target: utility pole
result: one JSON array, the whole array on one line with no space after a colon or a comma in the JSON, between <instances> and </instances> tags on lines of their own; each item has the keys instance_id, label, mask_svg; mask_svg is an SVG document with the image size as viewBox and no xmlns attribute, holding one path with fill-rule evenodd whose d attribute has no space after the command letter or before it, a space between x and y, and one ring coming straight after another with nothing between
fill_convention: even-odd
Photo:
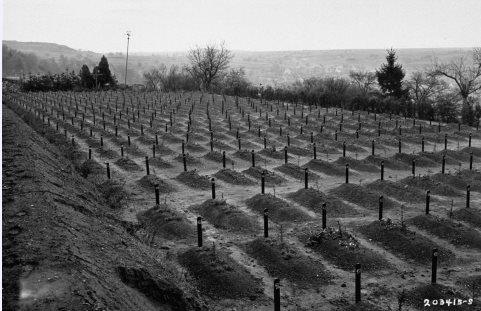
<instances>
[{"instance_id":1,"label":"utility pole","mask_svg":"<svg viewBox=\"0 0 481 311\"><path fill-rule=\"evenodd\" d=\"M125 73L125 77L124 84L127 85L127 74L128 58L128 54L129 44L131 33L132 32L128 31L126 32L127 38L127 49L126 58Z\"/></svg>"}]
</instances>

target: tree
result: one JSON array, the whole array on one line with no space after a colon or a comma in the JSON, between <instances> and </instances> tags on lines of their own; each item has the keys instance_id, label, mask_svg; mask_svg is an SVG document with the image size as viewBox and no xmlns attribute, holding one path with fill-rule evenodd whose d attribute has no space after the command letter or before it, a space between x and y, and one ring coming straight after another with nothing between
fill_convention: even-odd
<instances>
[{"instance_id":1,"label":"tree","mask_svg":"<svg viewBox=\"0 0 481 311\"><path fill-rule=\"evenodd\" d=\"M459 99L459 94L451 92L443 92L436 97L436 105L435 107L437 119L443 122L457 122L457 117L459 114L456 103Z\"/></svg>"},{"instance_id":2,"label":"tree","mask_svg":"<svg viewBox=\"0 0 481 311\"><path fill-rule=\"evenodd\" d=\"M158 68L153 68L143 74L147 89L151 90L155 90L159 89L165 91L171 91L184 90L189 91L198 90L197 85L191 76L190 73L180 68L176 65L171 65L168 70L166 64L160 64Z\"/></svg>"},{"instance_id":3,"label":"tree","mask_svg":"<svg viewBox=\"0 0 481 311\"><path fill-rule=\"evenodd\" d=\"M237 69L231 69L226 75L223 81L222 86L222 92L223 92L229 95L246 96L248 88L252 86L247 79L245 72L243 68L239 68Z\"/></svg>"},{"instance_id":4,"label":"tree","mask_svg":"<svg viewBox=\"0 0 481 311\"><path fill-rule=\"evenodd\" d=\"M113 85L117 84L114 82L116 82L109 68L109 64L107 58L103 55L97 67L96 67L98 71L93 74L98 74L97 80L100 87L104 87L106 84Z\"/></svg>"},{"instance_id":5,"label":"tree","mask_svg":"<svg viewBox=\"0 0 481 311\"><path fill-rule=\"evenodd\" d=\"M387 63L382 65L380 69L376 71L377 79L382 91L385 95L392 96L399 99L403 97L406 93L403 87L403 78L405 77L405 73L401 65L396 63L397 59L395 50L391 49L387 50L387 54L386 59Z\"/></svg>"},{"instance_id":6,"label":"tree","mask_svg":"<svg viewBox=\"0 0 481 311\"><path fill-rule=\"evenodd\" d=\"M94 87L95 83L94 77L92 75L89 68L85 63L81 68L79 75L80 79L80 85L85 88L89 88L89 89Z\"/></svg>"},{"instance_id":7,"label":"tree","mask_svg":"<svg viewBox=\"0 0 481 311\"><path fill-rule=\"evenodd\" d=\"M350 71L349 76L353 82L358 88L361 91L362 95L366 96L374 89L374 85L376 81L376 73L372 72L354 71Z\"/></svg>"},{"instance_id":8,"label":"tree","mask_svg":"<svg viewBox=\"0 0 481 311\"><path fill-rule=\"evenodd\" d=\"M151 70L143 73L143 76L146 84L146 88L149 90L158 90L161 86L160 74L161 74L159 69L157 68L152 68Z\"/></svg>"},{"instance_id":9,"label":"tree","mask_svg":"<svg viewBox=\"0 0 481 311\"><path fill-rule=\"evenodd\" d=\"M211 91L212 86L225 72L233 56L230 50L226 49L223 43L219 47L212 45L208 45L204 48L197 47L188 51L188 58L190 62L190 66L187 69L194 79L198 81L203 90Z\"/></svg>"},{"instance_id":10,"label":"tree","mask_svg":"<svg viewBox=\"0 0 481 311\"><path fill-rule=\"evenodd\" d=\"M437 95L445 91L448 87L447 83L435 76L425 72L419 71L412 73L409 79L406 83L406 88L414 105L414 108L419 118L430 119L434 118L434 109L433 105Z\"/></svg>"},{"instance_id":11,"label":"tree","mask_svg":"<svg viewBox=\"0 0 481 311\"><path fill-rule=\"evenodd\" d=\"M472 64L468 64L465 56L462 56L448 63L440 63L436 60L434 61L432 73L434 75L445 77L454 81L458 89L459 95L461 96L463 105L462 111L467 112L462 114L463 122L473 125L472 124L474 117L472 117L473 105L469 98L473 94L481 90L481 48L474 48L472 55Z\"/></svg>"}]
</instances>

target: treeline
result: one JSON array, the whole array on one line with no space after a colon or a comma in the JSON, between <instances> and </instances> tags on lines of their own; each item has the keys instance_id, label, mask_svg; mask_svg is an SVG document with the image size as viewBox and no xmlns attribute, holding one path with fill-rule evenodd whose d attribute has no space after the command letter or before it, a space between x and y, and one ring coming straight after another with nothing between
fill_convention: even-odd
<instances>
[{"instance_id":1,"label":"treeline","mask_svg":"<svg viewBox=\"0 0 481 311\"><path fill-rule=\"evenodd\" d=\"M197 48L189 52L190 65L181 67L174 65L168 68L164 65L143 74L147 89L168 91L199 90L235 96L251 97L292 102L298 102L325 107L343 107L347 109L362 110L380 113L389 113L428 120L447 122L461 122L471 125L478 123L481 116L481 109L479 92L481 88L481 49L474 49L472 62L462 57L449 63L441 64L435 62L431 68L413 73L406 79L404 69L397 61L396 52L392 49L387 51L386 60L376 72L351 72L349 78L329 77L315 77L296 82L286 86L255 86L248 81L242 68L230 70L227 66L231 58L230 52L223 47L217 48L209 46L205 48Z\"/></svg>"},{"instance_id":2,"label":"treeline","mask_svg":"<svg viewBox=\"0 0 481 311\"><path fill-rule=\"evenodd\" d=\"M103 55L98 65L94 67L92 73L88 66L84 64L77 75L74 71L59 73L51 73L39 75L31 74L26 77L24 77L20 80L21 90L28 92L63 91L78 90L76 91L98 89L115 89L118 85L116 77L110 72L108 61L106 57Z\"/></svg>"}]
</instances>

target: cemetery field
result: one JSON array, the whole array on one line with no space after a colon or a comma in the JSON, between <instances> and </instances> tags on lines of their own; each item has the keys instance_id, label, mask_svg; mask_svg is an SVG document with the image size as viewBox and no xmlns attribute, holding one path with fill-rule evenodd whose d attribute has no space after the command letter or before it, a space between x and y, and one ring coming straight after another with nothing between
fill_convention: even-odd
<instances>
[{"instance_id":1,"label":"cemetery field","mask_svg":"<svg viewBox=\"0 0 481 311\"><path fill-rule=\"evenodd\" d=\"M3 95L4 181L4 243L9 242L6 253L18 285L28 289L34 278L50 277L55 281L45 281L45 290L22 300L25 305L40 309L48 302L65 299L91 304L92 309L193 310L274 310L276 288L280 294L281 310L423 310L427 298L436 310L481 310L481 131L475 127L426 121L398 116L274 101L197 93L107 92L7 93ZM69 288L60 296L50 296L49 288ZM433 257L437 265L435 281L432 274ZM361 280L358 295L355 286L356 275ZM35 194L36 184L43 191L41 196ZM62 266L63 261L73 263L74 268ZM459 299L466 302L454 306L452 302ZM16 249L28 245L22 253ZM51 230L47 239L44 228Z\"/></svg>"}]
</instances>

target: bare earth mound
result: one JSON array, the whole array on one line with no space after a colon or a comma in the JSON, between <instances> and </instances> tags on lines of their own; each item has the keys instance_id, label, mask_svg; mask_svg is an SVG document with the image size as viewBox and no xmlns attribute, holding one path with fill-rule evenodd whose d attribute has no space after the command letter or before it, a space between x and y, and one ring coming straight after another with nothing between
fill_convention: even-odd
<instances>
[{"instance_id":1,"label":"bare earth mound","mask_svg":"<svg viewBox=\"0 0 481 311\"><path fill-rule=\"evenodd\" d=\"M318 171L327 175L338 176L344 176L345 174L345 168L340 167L330 162L317 159L309 161L306 165L303 166L307 167L312 170Z\"/></svg>"},{"instance_id":2,"label":"bare earth mound","mask_svg":"<svg viewBox=\"0 0 481 311\"><path fill-rule=\"evenodd\" d=\"M222 163L223 159L223 157L222 153L217 151L213 151L208 153L203 156L204 158L215 162ZM226 155L226 165L227 165L233 161Z\"/></svg>"},{"instance_id":3,"label":"bare earth mound","mask_svg":"<svg viewBox=\"0 0 481 311\"><path fill-rule=\"evenodd\" d=\"M379 197L381 193L377 191L370 190L365 187L353 184L343 184L329 191L329 193L341 199L358 205L368 209L375 210L379 209ZM398 206L398 204L388 198L384 197L384 203L383 207L386 209L390 209Z\"/></svg>"},{"instance_id":4,"label":"bare earth mound","mask_svg":"<svg viewBox=\"0 0 481 311\"><path fill-rule=\"evenodd\" d=\"M319 286L328 283L330 278L324 266L321 262L315 260L301 254L296 249L272 239L258 238L246 244L245 247L247 253L257 260L266 268L270 275L281 278L284 278L300 286L306 287Z\"/></svg>"},{"instance_id":5,"label":"bare earth mound","mask_svg":"<svg viewBox=\"0 0 481 311\"><path fill-rule=\"evenodd\" d=\"M455 219L467 222L475 226L479 229L481 229L481 211L473 209L472 209L463 208L456 210L452 213Z\"/></svg>"},{"instance_id":6,"label":"bare earth mound","mask_svg":"<svg viewBox=\"0 0 481 311\"><path fill-rule=\"evenodd\" d=\"M380 168L375 166L371 163L367 163L361 160L357 160L349 157L342 157L333 162L338 165L339 165L344 168L346 164L349 164L349 167L355 170L362 171L371 172L375 172L380 171Z\"/></svg>"},{"instance_id":7,"label":"bare earth mound","mask_svg":"<svg viewBox=\"0 0 481 311\"><path fill-rule=\"evenodd\" d=\"M287 180L271 171L266 170L265 170L260 167L251 167L248 169L242 172L253 177L260 182L261 181L262 171L266 171L265 178L265 180L266 186L279 185L285 183Z\"/></svg>"},{"instance_id":8,"label":"bare earth mound","mask_svg":"<svg viewBox=\"0 0 481 311\"><path fill-rule=\"evenodd\" d=\"M179 255L179 259L181 264L186 267L194 279L200 291L214 299L223 298L229 298L236 299L246 297L251 299L255 299L262 295L262 289L260 285L260 281L256 279L244 268L238 264L223 251L204 248L192 248Z\"/></svg>"},{"instance_id":9,"label":"bare earth mound","mask_svg":"<svg viewBox=\"0 0 481 311\"><path fill-rule=\"evenodd\" d=\"M413 158L416 162L416 166L421 167L440 167L441 163L437 163L428 158L421 155L417 155L402 153L397 153L391 158L395 161L398 161L403 162L409 165L413 164L412 163Z\"/></svg>"},{"instance_id":10,"label":"bare earth mound","mask_svg":"<svg viewBox=\"0 0 481 311\"><path fill-rule=\"evenodd\" d=\"M287 163L277 167L274 169L294 178L300 180L304 180L305 174L305 170L299 166L296 165L291 163ZM319 179L318 175L314 173L309 171L308 174L308 180L314 180L314 181Z\"/></svg>"},{"instance_id":11,"label":"bare earth mound","mask_svg":"<svg viewBox=\"0 0 481 311\"><path fill-rule=\"evenodd\" d=\"M394 160L390 158L385 158L378 156L369 155L369 156L364 159L363 162L372 164L379 168L380 168L381 162L382 160L384 163L385 168L395 170L403 170L408 169L411 167L407 163L399 161Z\"/></svg>"},{"instance_id":12,"label":"bare earth mound","mask_svg":"<svg viewBox=\"0 0 481 311\"><path fill-rule=\"evenodd\" d=\"M255 221L234 206L227 204L225 200L218 200L208 199L200 205L191 206L191 208L199 213L203 217L209 221L214 227L225 230L236 232L254 233L259 231L259 227Z\"/></svg>"},{"instance_id":13,"label":"bare earth mound","mask_svg":"<svg viewBox=\"0 0 481 311\"><path fill-rule=\"evenodd\" d=\"M384 221L375 221L369 224L359 227L360 232L367 237L379 243L384 247L406 258L414 261L420 264L426 264L431 262L432 250L437 247L439 253L439 258L440 262L448 263L454 259L454 255L451 251L444 249L425 237L418 235L414 232L400 225L392 223L390 220Z\"/></svg>"},{"instance_id":14,"label":"bare earth mound","mask_svg":"<svg viewBox=\"0 0 481 311\"><path fill-rule=\"evenodd\" d=\"M398 181L403 184L421 189L425 191L429 190L431 194L437 195L448 196L461 196L462 194L457 190L451 186L440 181L436 175L431 175L427 176L424 176L412 178L413 177L408 177Z\"/></svg>"},{"instance_id":15,"label":"bare earth mound","mask_svg":"<svg viewBox=\"0 0 481 311\"><path fill-rule=\"evenodd\" d=\"M416 187L412 187L407 183L402 183L394 182L386 180L382 181L378 180L376 181L365 185L366 188L373 191L377 191L383 193L384 197L388 196L396 199L400 201L412 203L423 203L425 200L425 193Z\"/></svg>"},{"instance_id":16,"label":"bare earth mound","mask_svg":"<svg viewBox=\"0 0 481 311\"><path fill-rule=\"evenodd\" d=\"M447 219L445 219L430 215L420 215L409 220L413 225L427 231L432 234L446 240L455 245L464 247L481 249L481 235L478 231Z\"/></svg>"},{"instance_id":17,"label":"bare earth mound","mask_svg":"<svg viewBox=\"0 0 481 311\"><path fill-rule=\"evenodd\" d=\"M120 158L114 163L118 166L127 171L139 171L143 170L139 165L132 160L128 158Z\"/></svg>"},{"instance_id":18,"label":"bare earth mound","mask_svg":"<svg viewBox=\"0 0 481 311\"><path fill-rule=\"evenodd\" d=\"M312 188L304 189L304 188L292 193L288 194L287 197L319 214L322 213L322 204L326 202L326 212L329 217L354 216L359 214L357 211L337 198L332 196L329 196L323 193L318 190Z\"/></svg>"},{"instance_id":19,"label":"bare earth mound","mask_svg":"<svg viewBox=\"0 0 481 311\"><path fill-rule=\"evenodd\" d=\"M177 180L183 183L192 188L206 190L211 188L211 182L209 177L207 176L202 176L198 174L194 169L193 171L191 171L183 172L176 177Z\"/></svg>"},{"instance_id":20,"label":"bare earth mound","mask_svg":"<svg viewBox=\"0 0 481 311\"><path fill-rule=\"evenodd\" d=\"M149 234L149 237L153 242L158 235L166 239L182 239L193 238L195 235L195 229L185 216L174 210L166 204L160 204L162 205L155 206L145 211L138 214L137 217L141 226L145 228Z\"/></svg>"},{"instance_id":21,"label":"bare earth mound","mask_svg":"<svg viewBox=\"0 0 481 311\"><path fill-rule=\"evenodd\" d=\"M155 186L158 185L159 187L159 192L162 193L168 193L176 191L176 188L162 179L155 175L150 174L143 177L138 181L140 185L153 193L154 193Z\"/></svg>"},{"instance_id":22,"label":"bare earth mound","mask_svg":"<svg viewBox=\"0 0 481 311\"><path fill-rule=\"evenodd\" d=\"M278 221L282 221L286 222L295 221L309 220L311 218L307 214L289 205L289 203L281 199L270 194L257 194L246 201L247 206L251 209L259 213L264 213L264 209L268 208L269 216Z\"/></svg>"},{"instance_id":23,"label":"bare earth mound","mask_svg":"<svg viewBox=\"0 0 481 311\"><path fill-rule=\"evenodd\" d=\"M215 177L227 183L237 185L255 185L256 183L241 173L234 170L228 169L221 169L213 175Z\"/></svg>"},{"instance_id":24,"label":"bare earth mound","mask_svg":"<svg viewBox=\"0 0 481 311\"><path fill-rule=\"evenodd\" d=\"M319 253L330 262L340 268L346 270L354 270L355 264L359 263L362 265L362 269L367 271L387 269L390 265L384 260L382 256L372 251L361 245L353 235L344 230L334 229L330 227L324 230L318 227L314 229L310 228L301 233L299 237L302 242L308 247Z\"/></svg>"}]
</instances>

